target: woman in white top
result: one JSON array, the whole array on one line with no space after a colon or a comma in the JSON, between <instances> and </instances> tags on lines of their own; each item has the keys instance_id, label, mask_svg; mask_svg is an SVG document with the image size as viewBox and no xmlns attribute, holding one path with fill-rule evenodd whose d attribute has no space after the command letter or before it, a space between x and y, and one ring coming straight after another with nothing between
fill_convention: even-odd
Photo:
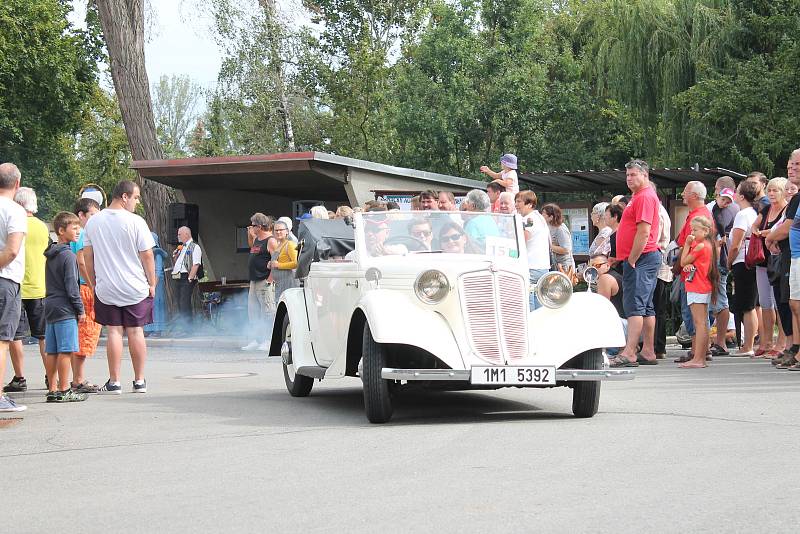
<instances>
[{"instance_id":1,"label":"woman in white top","mask_svg":"<svg viewBox=\"0 0 800 534\"><path fill-rule=\"evenodd\" d=\"M758 297L756 282L756 269L748 269L745 263L748 241L752 231L752 226L758 215L752 205L756 202L757 185L751 182L742 181L737 188L736 201L740 208L734 220L733 226L729 235L728 248L728 268L734 275L734 292L736 300L736 305L741 314L744 327L743 339L739 356L754 356L753 348L754 340L758 326L758 322L755 309Z\"/></svg>"},{"instance_id":2,"label":"woman in white top","mask_svg":"<svg viewBox=\"0 0 800 534\"><path fill-rule=\"evenodd\" d=\"M604 216L606 207L608 206L608 202L601 202L594 205L591 214L591 220L594 226L598 227L598 233L589 248L589 256L593 257L597 255L601 255L608 256L610 252L610 248L611 244L609 239L613 229L606 225Z\"/></svg>"},{"instance_id":3,"label":"woman in white top","mask_svg":"<svg viewBox=\"0 0 800 534\"><path fill-rule=\"evenodd\" d=\"M530 282L532 286L550 270L550 234L547 224L542 216L535 208L537 204L537 197L533 191L528 190L517 193L515 200L517 212L523 217L523 224L529 270ZM529 302L531 311L541 306L535 297L535 293L531 292Z\"/></svg>"},{"instance_id":4,"label":"woman in white top","mask_svg":"<svg viewBox=\"0 0 800 534\"><path fill-rule=\"evenodd\" d=\"M513 154L504 154L500 159L501 170L499 173L492 170L487 166L481 166L480 171L492 178L494 183L497 183L503 186L507 192L516 195L519 191L518 178L516 170L517 168L517 157Z\"/></svg>"}]
</instances>

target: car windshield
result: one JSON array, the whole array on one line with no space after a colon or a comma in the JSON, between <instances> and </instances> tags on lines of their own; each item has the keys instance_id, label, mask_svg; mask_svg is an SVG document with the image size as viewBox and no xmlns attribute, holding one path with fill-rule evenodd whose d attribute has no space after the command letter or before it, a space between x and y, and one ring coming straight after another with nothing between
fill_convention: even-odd
<instances>
[{"instance_id":1,"label":"car windshield","mask_svg":"<svg viewBox=\"0 0 800 534\"><path fill-rule=\"evenodd\" d=\"M517 258L519 254L515 220L512 215L477 212L414 211L392 211L363 213L364 230L367 252L370 256L440 253L465 254Z\"/></svg>"}]
</instances>

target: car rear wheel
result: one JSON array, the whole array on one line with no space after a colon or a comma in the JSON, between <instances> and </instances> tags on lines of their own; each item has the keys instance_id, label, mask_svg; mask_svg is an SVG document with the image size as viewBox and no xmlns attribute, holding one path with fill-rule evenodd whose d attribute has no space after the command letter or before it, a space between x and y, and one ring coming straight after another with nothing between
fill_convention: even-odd
<instances>
[{"instance_id":1,"label":"car rear wheel","mask_svg":"<svg viewBox=\"0 0 800 534\"><path fill-rule=\"evenodd\" d=\"M601 381L576 381L573 387L573 395L572 410L574 415L579 418L589 418L593 416L597 413L599 404ZM601 349L594 349L581 354L577 359L577 364L575 367L579 369L601 369L603 364L603 355Z\"/></svg>"},{"instance_id":2,"label":"car rear wheel","mask_svg":"<svg viewBox=\"0 0 800 534\"><path fill-rule=\"evenodd\" d=\"M296 374L296 370L293 362L292 355L291 326L288 314L283 318L282 329L282 334L281 353L285 383L290 394L295 397L304 397L309 395L313 386L313 378L308 377Z\"/></svg>"},{"instance_id":3,"label":"car rear wheel","mask_svg":"<svg viewBox=\"0 0 800 534\"><path fill-rule=\"evenodd\" d=\"M380 373L385 365L386 357L385 348L374 340L368 323L365 323L363 333L362 356L362 377L364 402L366 415L369 421L373 423L385 423L391 418L393 411L390 386L389 381L382 378Z\"/></svg>"}]
</instances>

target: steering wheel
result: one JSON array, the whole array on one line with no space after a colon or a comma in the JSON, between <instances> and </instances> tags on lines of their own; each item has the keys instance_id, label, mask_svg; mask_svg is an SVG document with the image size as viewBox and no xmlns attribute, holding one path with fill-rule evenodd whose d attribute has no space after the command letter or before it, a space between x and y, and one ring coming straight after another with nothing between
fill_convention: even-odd
<instances>
[{"instance_id":1,"label":"steering wheel","mask_svg":"<svg viewBox=\"0 0 800 534\"><path fill-rule=\"evenodd\" d=\"M415 237L408 235L397 235L389 238L384 242L384 245L398 245L396 244L404 245L408 250L412 252L429 250L427 245L421 240Z\"/></svg>"}]
</instances>

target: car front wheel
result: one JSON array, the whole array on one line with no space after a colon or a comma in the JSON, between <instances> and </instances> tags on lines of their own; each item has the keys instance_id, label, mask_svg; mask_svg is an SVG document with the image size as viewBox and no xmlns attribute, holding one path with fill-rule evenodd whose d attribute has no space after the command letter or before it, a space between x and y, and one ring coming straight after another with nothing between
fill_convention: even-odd
<instances>
[{"instance_id":1,"label":"car front wheel","mask_svg":"<svg viewBox=\"0 0 800 534\"><path fill-rule=\"evenodd\" d=\"M282 329L281 358L282 358L284 378L287 389L292 396L297 397L304 397L309 395L313 386L313 378L297 375L292 356L291 324L287 313L283 320Z\"/></svg>"},{"instance_id":2,"label":"car front wheel","mask_svg":"<svg viewBox=\"0 0 800 534\"><path fill-rule=\"evenodd\" d=\"M362 357L362 377L364 402L366 415L369 421L373 423L385 423L391 418L393 410L389 380L381 378L381 373L386 361L385 348L374 340L368 323L365 323L363 334Z\"/></svg>"},{"instance_id":3,"label":"car front wheel","mask_svg":"<svg viewBox=\"0 0 800 534\"><path fill-rule=\"evenodd\" d=\"M574 415L579 418L589 418L593 416L597 413L599 404L601 381L576 381L573 387L573 395L572 410ZM576 369L601 369L603 364L603 355L601 349L594 349L581 354L577 359Z\"/></svg>"}]
</instances>

